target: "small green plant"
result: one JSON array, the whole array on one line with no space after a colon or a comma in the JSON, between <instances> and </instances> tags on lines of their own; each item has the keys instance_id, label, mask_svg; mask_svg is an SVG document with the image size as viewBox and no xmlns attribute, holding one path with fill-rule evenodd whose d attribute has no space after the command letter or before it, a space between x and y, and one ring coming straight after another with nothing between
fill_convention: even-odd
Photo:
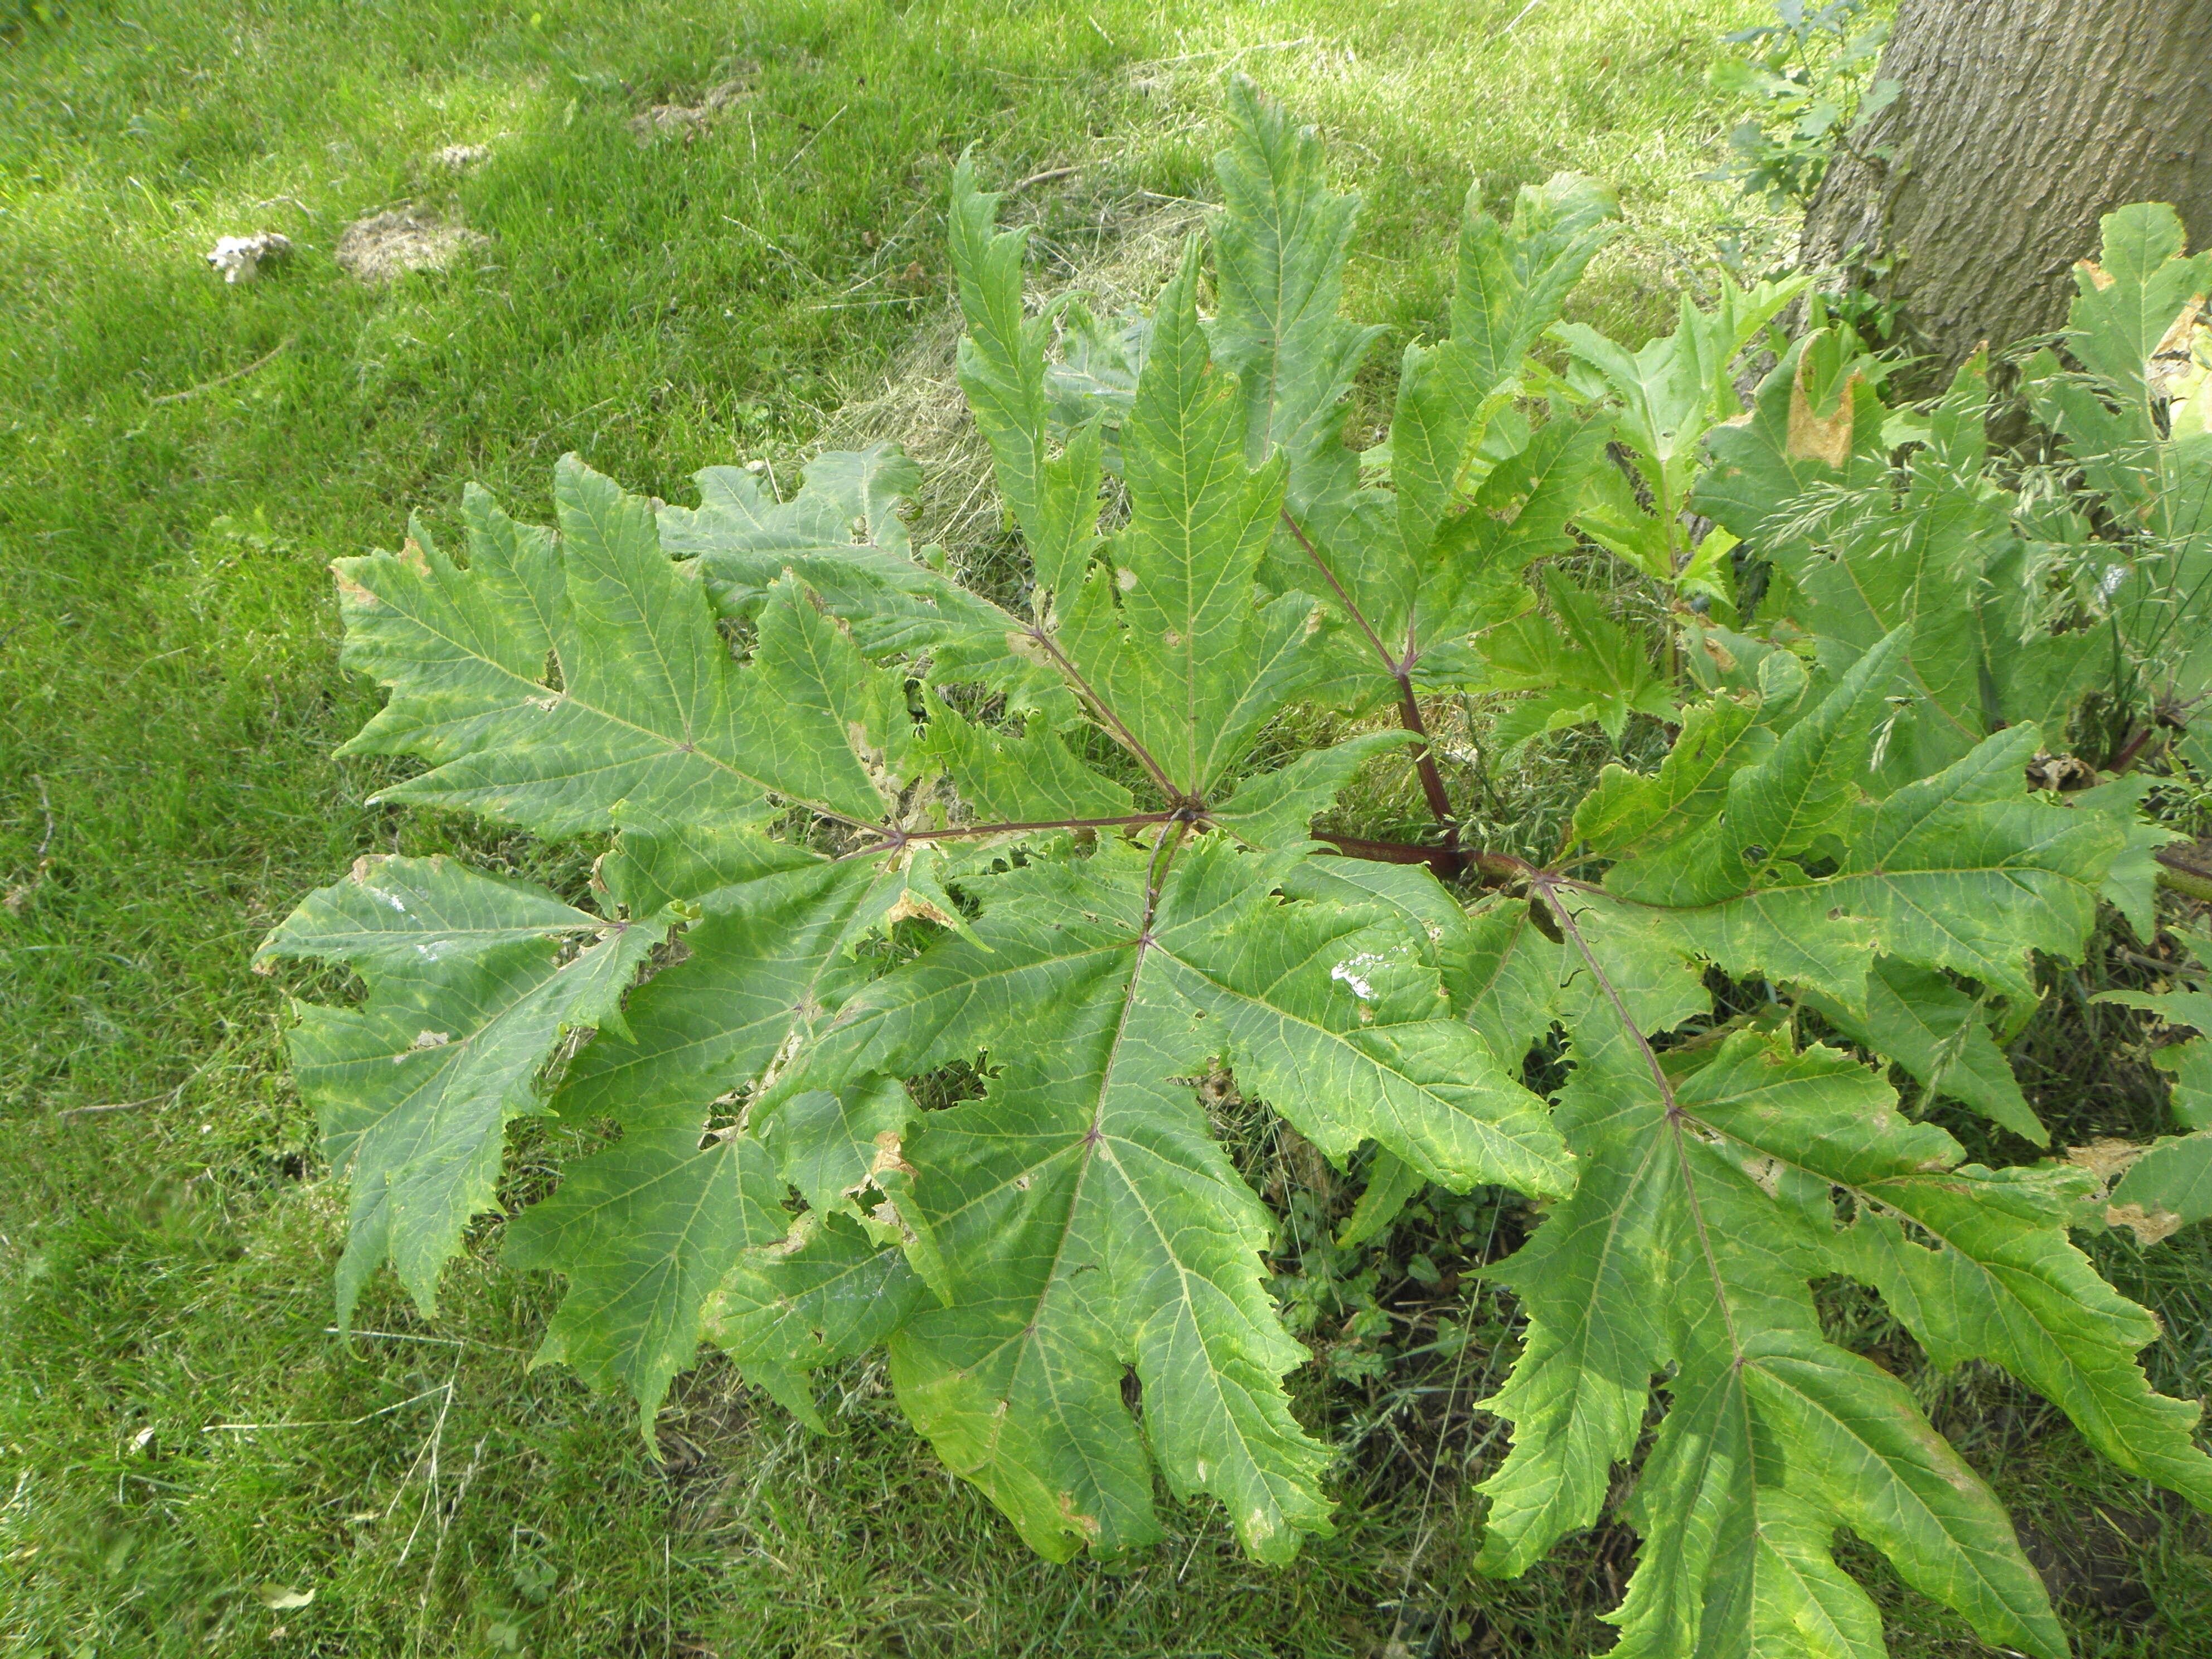
<instances>
[{"instance_id":1,"label":"small green plant","mask_svg":"<svg viewBox=\"0 0 2212 1659\"><path fill-rule=\"evenodd\" d=\"M2212 1218L2212 938L2200 932L2188 938L2192 959L2176 963L2169 983L2159 992L2111 991L2099 998L2148 1012L2178 1039L2163 1043L2152 1055L2154 1066L2172 1076L2172 1111L2182 1134L2118 1153L2108 1172L2113 1179L2104 1218L2107 1224L2129 1226L2145 1242L2157 1242L2185 1225Z\"/></svg>"},{"instance_id":2,"label":"small green plant","mask_svg":"<svg viewBox=\"0 0 2212 1659\"><path fill-rule=\"evenodd\" d=\"M1748 192L1764 196L1778 207L1811 202L1838 150L1887 162L1893 151L1866 141L1867 127L1899 95L1899 83L1874 76L1889 29L1886 20L1866 20L1867 0L1838 0L1813 7L1805 0L1777 0L1778 21L1734 32L1723 39L1751 50L1721 59L1711 74L1715 87L1751 102L1759 112L1741 123L1729 136L1736 160L1715 177L1737 179Z\"/></svg>"},{"instance_id":3,"label":"small green plant","mask_svg":"<svg viewBox=\"0 0 2212 1659\"><path fill-rule=\"evenodd\" d=\"M1405 348L1386 453L1346 447L1346 400L1378 335L1338 315L1357 203L1328 187L1317 141L1236 82L1207 318L1196 240L1147 321L1118 331L1024 303L1024 248L963 164L951 204L963 386L1033 579L1018 610L963 589L898 515L915 470L889 450L817 456L788 501L735 468L702 473L697 508L656 507L569 459L556 474L557 531L519 525L472 491L465 553L431 540L339 563L349 662L392 689L351 750L428 763L383 793L599 846L588 909L449 860L366 857L272 933L263 954L346 964L368 985L358 1006L298 1006L292 1054L353 1194L340 1311L386 1261L427 1310L472 1217L495 1208L507 1123L549 1114L597 1144L507 1226L506 1259L567 1277L541 1352L655 1409L704 1337L801 1419L815 1418L810 1371L880 1345L907 1418L1046 1555L1155 1541L1155 1486L1218 1498L1247 1549L1276 1560L1328 1525L1326 1447L1294 1415L1282 1378L1310 1358L1291 1328L1379 1316L1353 1248L1431 1190L1510 1189L1542 1211L1529 1243L1503 1263L1415 1261L1509 1285L1526 1316L1480 1566L1511 1576L1595 1518L1665 1398L1626 1515L1644 1540L1617 1651L1880 1654L1880 1618L1829 1548L1846 1526L1992 1643L2056 1659L2066 1644L2002 1507L1896 1380L1824 1328L1812 1286L1839 1276L1872 1288L1941 1365L1984 1359L2043 1393L2118 1466L2212 1508L2194 1405L2155 1395L2134 1358L2156 1330L2069 1239L2132 1213L2087 1170L2051 1160L1990 1168L1898 1105L1887 1065L1985 1115L2033 1152L2049 1139L1998 1046L2037 1006L2034 959L2078 960L2106 901L2150 926L2158 848L2140 776L2060 797L2030 776L2109 659L2185 705L2203 611L2153 603L2195 582L2206 552L2175 524L2104 535L1989 481L1972 372L1931 415L1885 409L1848 330L1801 340L1741 410L1728 371L1792 289L1735 290L1637 352L1556 319L1609 226L1603 192L1571 178L1522 191L1510 225L1468 205L1448 339ZM1509 748L1592 726L1655 760L1603 769L1547 862L1476 843L1437 766L1430 716L1443 696L1480 698ZM2134 434L2142 316L2205 284L2149 209L2107 221L2106 288L2084 293L2065 395ZM1279 1227L1215 1131L1228 1101L1279 1121L1365 1190L1336 1241L1289 1194L1299 1283L1265 1273ZM1436 823L1419 843L1312 833L1363 770L1410 766ZM1248 757L1279 716L1318 703L1369 728L1255 773ZM2161 490L2195 488L2207 458L2153 429ZM1737 568L1771 573L1753 607Z\"/></svg>"}]
</instances>

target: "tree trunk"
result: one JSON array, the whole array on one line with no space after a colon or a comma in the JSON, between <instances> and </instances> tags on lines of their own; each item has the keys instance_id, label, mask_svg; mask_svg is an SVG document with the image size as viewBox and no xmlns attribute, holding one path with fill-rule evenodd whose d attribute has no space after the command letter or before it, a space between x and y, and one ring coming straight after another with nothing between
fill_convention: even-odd
<instances>
[{"instance_id":1,"label":"tree trunk","mask_svg":"<svg viewBox=\"0 0 2212 1659\"><path fill-rule=\"evenodd\" d=\"M1807 217L1803 253L1814 268L1845 263L1855 250L1895 262L1875 290L1898 302L1907 340L1944 377L1985 340L1993 349L2062 326L2074 287L2068 276L2074 261L2096 252L2099 216L2131 201L2160 200L2177 206L2195 249L2212 241L2212 0L1903 0L1878 74L1900 83L1900 95L1832 167ZM1887 163L1864 156L1872 145L1894 148Z\"/></svg>"}]
</instances>

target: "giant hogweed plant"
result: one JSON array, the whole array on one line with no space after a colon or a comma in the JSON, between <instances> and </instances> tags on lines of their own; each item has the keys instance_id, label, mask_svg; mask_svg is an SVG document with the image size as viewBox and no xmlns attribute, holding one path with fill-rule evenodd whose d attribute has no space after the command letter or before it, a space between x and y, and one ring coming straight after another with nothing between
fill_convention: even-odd
<instances>
[{"instance_id":1,"label":"giant hogweed plant","mask_svg":"<svg viewBox=\"0 0 2212 1659\"><path fill-rule=\"evenodd\" d=\"M368 986L357 1006L297 1006L294 1060L353 1198L337 1285L343 1316L386 1261L426 1311L474 1216L495 1209L507 1124L549 1114L596 1137L506 1229L506 1260L566 1277L541 1352L654 1410L704 1340L805 1419L811 1370L879 1346L911 1424L1043 1554L1130 1550L1160 1537L1155 1491L1216 1498L1247 1549L1276 1561L1328 1525L1328 1450L1298 1423L1283 1380L1302 1363L1262 1274L1272 1218L1217 1138L1199 1085L1228 1070L1240 1091L1370 1183L1351 1226L1370 1233L1421 1187L1512 1188L1543 1213L1528 1245L1487 1273L1522 1298L1526 1340L1492 1409L1511 1424L1512 1452L1490 1478L1482 1570L1515 1575L1596 1516L1664 1397L1626 1511L1644 1550L1617 1621L1622 1654L1881 1652L1875 1607L1829 1553L1846 1527L1996 1644L2051 1656L2066 1644L2001 1507L1893 1376L1826 1334L1809 1285L1839 1274L1875 1288L1940 1364L1985 1359L2048 1396L2116 1463L2212 1508L2196 1405L2155 1395L2135 1358L2156 1331L2069 1240L2105 1214L2095 1176L2053 1161L1988 1169L1899 1106L1887 1062L2038 1142L2045 1139L1996 1042L2035 1003L2034 958L2078 958L2106 899L2147 916L2158 842L2130 783L2063 798L2031 788L2025 768L2062 734L2066 675L2029 660L2096 628L1980 478L1970 392L1937 413L1900 471L1835 336L1793 349L1744 414L1726 371L1790 294L1734 291L1636 353L1556 319L1607 228L1603 195L1571 179L1522 191L1509 225L1469 203L1448 339L1405 349L1385 445L1348 449L1346 404L1378 334L1337 314L1356 203L1328 187L1316 141L1238 83L1207 265L1194 243L1150 317L1115 325L1024 307L1022 244L961 167L950 223L966 331L958 370L1033 581L1012 609L963 589L897 515L914 470L888 450L819 456L788 501L732 468L702 472L697 508L656 507L570 459L556 473L557 529L521 526L471 490L465 539L340 562L348 662L392 689L350 750L426 763L381 799L464 810L548 838L600 837L588 909L449 858L366 857L274 932L264 954L344 963ZM1583 724L1672 736L1656 767L1605 769L1552 864L1467 844L1424 724L1441 692L1486 696L1510 744ZM1315 838L1310 827L1364 768L1415 768L1438 826L1421 846ZM1370 717L1364 732L1254 775L1247 756L1283 714L1316 703ZM1623 621L1584 571L1605 548L1665 627ZM1732 536L1776 566L1771 619L1738 608ZM2067 396L2124 414L2126 389L2082 377ZM2101 544L2131 574L2172 550ZM1693 542L1688 504L1735 526ZM1804 1009L1852 1046L1806 1041ZM1566 1065L1523 1068L1547 1039Z\"/></svg>"}]
</instances>

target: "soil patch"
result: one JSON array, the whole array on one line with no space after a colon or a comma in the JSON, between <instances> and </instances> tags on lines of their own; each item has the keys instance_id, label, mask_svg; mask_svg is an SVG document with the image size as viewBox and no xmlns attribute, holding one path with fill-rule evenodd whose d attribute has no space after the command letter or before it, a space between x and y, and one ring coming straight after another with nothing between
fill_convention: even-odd
<instances>
[{"instance_id":1,"label":"soil patch","mask_svg":"<svg viewBox=\"0 0 2212 1659\"><path fill-rule=\"evenodd\" d=\"M388 283L410 271L444 270L465 254L489 245L490 238L410 204L358 220L345 228L333 252L338 264L360 281L371 283Z\"/></svg>"},{"instance_id":2,"label":"soil patch","mask_svg":"<svg viewBox=\"0 0 2212 1659\"><path fill-rule=\"evenodd\" d=\"M756 72L749 68L734 77L708 89L696 104L663 103L652 105L632 118L627 125L640 146L647 146L673 137L688 144L750 92Z\"/></svg>"}]
</instances>

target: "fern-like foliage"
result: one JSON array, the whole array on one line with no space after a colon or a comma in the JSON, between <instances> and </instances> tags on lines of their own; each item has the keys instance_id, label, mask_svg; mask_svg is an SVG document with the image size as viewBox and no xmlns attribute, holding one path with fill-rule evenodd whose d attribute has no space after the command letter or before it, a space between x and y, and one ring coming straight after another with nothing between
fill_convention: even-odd
<instances>
[{"instance_id":1,"label":"fern-like foliage","mask_svg":"<svg viewBox=\"0 0 2212 1659\"><path fill-rule=\"evenodd\" d=\"M598 838L591 911L444 859L366 858L272 933L263 953L346 964L369 987L359 1008L299 1006L294 1059L353 1193L341 1313L386 1261L426 1310L473 1217L494 1208L506 1124L549 1112L598 1144L505 1229L507 1261L566 1277L541 1352L654 1410L705 1338L800 1418L814 1418L809 1371L880 1345L909 1420L1047 1556L1157 1540L1156 1490L1212 1496L1254 1554L1279 1560L1328 1523L1327 1449L1298 1422L1283 1378L1304 1362L1261 1272L1271 1217L1218 1138L1197 1082L1218 1071L1342 1167L1364 1152L1370 1185L1346 1237L1372 1236L1420 1186L1510 1188L1547 1206L1530 1243L1494 1269L1527 1310L1526 1344L1492 1409L1513 1425L1512 1454L1492 1478L1483 1570L1516 1574L1596 1515L1661 1393L1667 1407L1627 1510L1646 1547L1620 1610L1622 1653L1880 1653L1875 1609L1829 1550L1846 1526L1995 1644L2052 1656L2064 1641L1997 1502L1892 1377L1825 1334L1809 1286L1838 1274L1873 1287L1940 1364L1988 1360L2049 1397L2107 1457L2212 1509L2194 1406L2154 1395L2134 1358L2154 1325L2101 1281L2068 1231L2137 1200L2063 1163L1990 1170L1898 1108L1883 1060L2039 1142L2045 1139L1996 1040L2035 1006L2033 959L2078 960L2106 900L2148 916L2159 842L2129 784L2055 799L2028 782L2102 647L2049 599L2051 568L1984 478L1972 379L1934 415L1900 475L1878 398L1838 334L1794 348L1741 416L1727 369L1790 293L1736 293L1636 353L1565 326L1564 374L1532 357L1607 233L1607 198L1577 179L1523 191L1509 224L1468 203L1448 339L1404 351L1389 439L1359 454L1342 434L1377 334L1338 315L1357 203L1329 188L1316 139L1237 82L1212 244L1218 313L1200 315L1204 249L1194 240L1151 316L1115 323L1024 306L1023 249L963 163L949 216L963 317L959 374L1034 579L1018 611L961 588L896 511L916 475L891 451L817 457L789 501L730 468L702 473L697 508L655 507L564 460L554 530L518 526L472 491L465 542L340 562L348 661L392 693L350 749L425 763L383 798L467 811L545 837ZM1583 723L1673 734L1656 770L1608 767L1576 812L1571 860L1549 868L1463 843L1431 754L1423 700L1444 689L1492 696L1509 742ZM1440 822L1423 846L1317 842L1310 829L1365 766L1416 767ZM1680 638L1657 641L1546 558L1602 547L1670 606ZM1315 702L1399 721L1252 775L1255 741L1285 712ZM1735 590L1735 537L1778 573L1756 624ZM1523 1058L1556 1035L1568 1081L1549 1098L1526 1086ZM1832 524L1887 524L1876 558L1835 557ZM1720 981L1766 991L1756 1018L1716 1009ZM1802 1006L1856 1048L1801 1042ZM2189 990L2160 1005L2176 1024L2203 1022ZM2199 1156L2185 1138L2126 1177ZM1729 527L1693 543L1686 502Z\"/></svg>"}]
</instances>

